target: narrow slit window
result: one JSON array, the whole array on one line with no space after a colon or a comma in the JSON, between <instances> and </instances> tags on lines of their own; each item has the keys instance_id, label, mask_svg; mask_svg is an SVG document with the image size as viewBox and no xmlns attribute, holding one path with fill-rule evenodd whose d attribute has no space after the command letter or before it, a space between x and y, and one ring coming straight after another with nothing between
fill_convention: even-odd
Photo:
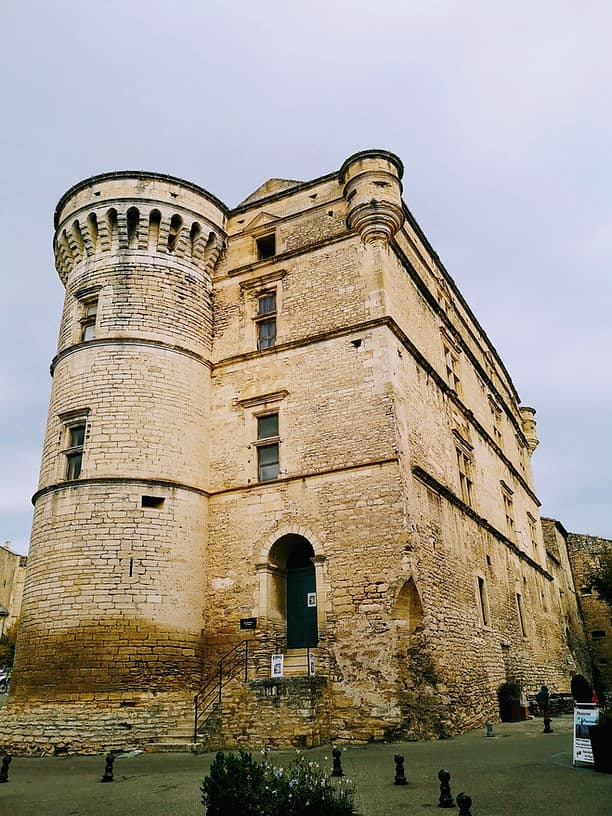
<instances>
[{"instance_id":1,"label":"narrow slit window","mask_svg":"<svg viewBox=\"0 0 612 816\"><path fill-rule=\"evenodd\" d=\"M485 626L489 626L489 615L485 581L482 577L478 576L478 594L480 610L482 622Z\"/></svg>"},{"instance_id":2,"label":"narrow slit window","mask_svg":"<svg viewBox=\"0 0 612 816\"><path fill-rule=\"evenodd\" d=\"M518 616L521 632L523 637L527 636L525 625L524 618L522 603L522 598L520 593L517 593L516 596L517 610Z\"/></svg>"}]
</instances>

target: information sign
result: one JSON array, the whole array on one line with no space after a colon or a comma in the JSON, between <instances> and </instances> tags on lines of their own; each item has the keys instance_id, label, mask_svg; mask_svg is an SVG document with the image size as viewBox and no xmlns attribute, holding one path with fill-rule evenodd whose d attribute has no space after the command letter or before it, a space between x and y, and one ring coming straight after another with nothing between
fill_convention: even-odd
<instances>
[{"instance_id":1,"label":"information sign","mask_svg":"<svg viewBox=\"0 0 612 816\"><path fill-rule=\"evenodd\" d=\"M575 706L574 711L573 759L573 765L577 762L581 762L590 764L594 763L591 743L588 728L591 725L596 725L599 720L599 707L594 704L582 703Z\"/></svg>"}]
</instances>

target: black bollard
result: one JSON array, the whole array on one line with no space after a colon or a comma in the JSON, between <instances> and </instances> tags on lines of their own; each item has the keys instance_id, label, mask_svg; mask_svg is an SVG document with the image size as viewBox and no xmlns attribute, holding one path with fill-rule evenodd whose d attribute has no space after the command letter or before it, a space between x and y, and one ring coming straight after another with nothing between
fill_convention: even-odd
<instances>
[{"instance_id":1,"label":"black bollard","mask_svg":"<svg viewBox=\"0 0 612 816\"><path fill-rule=\"evenodd\" d=\"M438 779L440 782L440 796L439 798L438 807L445 808L451 808L455 806L451 793L450 782L451 775L447 770L441 769L438 773Z\"/></svg>"},{"instance_id":2,"label":"black bollard","mask_svg":"<svg viewBox=\"0 0 612 816\"><path fill-rule=\"evenodd\" d=\"M341 753L340 749L333 749L332 753L333 759L333 767L331 775L333 777L343 777L344 775L341 764Z\"/></svg>"},{"instance_id":3,"label":"black bollard","mask_svg":"<svg viewBox=\"0 0 612 816\"><path fill-rule=\"evenodd\" d=\"M493 728L493 724L489 723L486 723L486 737L493 737L495 736Z\"/></svg>"},{"instance_id":4,"label":"black bollard","mask_svg":"<svg viewBox=\"0 0 612 816\"><path fill-rule=\"evenodd\" d=\"M543 733L553 733L553 730L550 725L552 719L548 718L544 718L543 723L544 721L544 728Z\"/></svg>"},{"instance_id":5,"label":"black bollard","mask_svg":"<svg viewBox=\"0 0 612 816\"><path fill-rule=\"evenodd\" d=\"M0 769L0 783L8 783L8 778L9 766L12 760L12 756L7 754L3 757L2 762Z\"/></svg>"},{"instance_id":6,"label":"black bollard","mask_svg":"<svg viewBox=\"0 0 612 816\"><path fill-rule=\"evenodd\" d=\"M456 799L459 810L459 816L472 816L471 810L472 800L468 794L462 792L457 795Z\"/></svg>"},{"instance_id":7,"label":"black bollard","mask_svg":"<svg viewBox=\"0 0 612 816\"><path fill-rule=\"evenodd\" d=\"M406 785L407 781L404 768L404 757L399 754L394 755L395 767L395 772L394 785Z\"/></svg>"},{"instance_id":8,"label":"black bollard","mask_svg":"<svg viewBox=\"0 0 612 816\"><path fill-rule=\"evenodd\" d=\"M113 752L109 752L106 756L105 761L106 762L104 774L100 781L106 783L113 782L113 766L115 759L115 755Z\"/></svg>"}]
</instances>

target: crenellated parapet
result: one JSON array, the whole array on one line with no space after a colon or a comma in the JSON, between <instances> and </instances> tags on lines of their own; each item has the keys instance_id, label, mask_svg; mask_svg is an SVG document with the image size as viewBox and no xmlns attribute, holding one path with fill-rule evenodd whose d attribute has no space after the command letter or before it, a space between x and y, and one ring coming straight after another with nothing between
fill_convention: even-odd
<instances>
[{"instance_id":1,"label":"crenellated parapet","mask_svg":"<svg viewBox=\"0 0 612 816\"><path fill-rule=\"evenodd\" d=\"M184 260L210 275L225 244L225 224L227 209L218 199L197 186L173 177L139 172L102 174L85 180L68 191L60 201L56 210L54 247L57 271L65 285L70 274L79 264L134 253Z\"/></svg>"},{"instance_id":2,"label":"crenellated parapet","mask_svg":"<svg viewBox=\"0 0 612 816\"><path fill-rule=\"evenodd\" d=\"M387 246L404 222L404 215L401 197L402 187L403 165L399 158L392 153L381 150L367 150L355 154L347 159L341 167L340 178L344 186L344 197L348 204L347 225L349 229L358 232L365 245L378 245Z\"/></svg>"},{"instance_id":3,"label":"crenellated parapet","mask_svg":"<svg viewBox=\"0 0 612 816\"><path fill-rule=\"evenodd\" d=\"M535 416L536 412L533 408L526 406L521 406L519 409L522 421L522 428L528 447L530 454L534 452L538 445L539 441L537 434Z\"/></svg>"}]
</instances>

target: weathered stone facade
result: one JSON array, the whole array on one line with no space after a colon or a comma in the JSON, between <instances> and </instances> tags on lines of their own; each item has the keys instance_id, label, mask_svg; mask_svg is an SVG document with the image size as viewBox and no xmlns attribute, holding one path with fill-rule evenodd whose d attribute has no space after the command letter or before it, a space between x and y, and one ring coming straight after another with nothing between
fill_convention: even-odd
<instances>
[{"instance_id":1,"label":"weathered stone facade","mask_svg":"<svg viewBox=\"0 0 612 816\"><path fill-rule=\"evenodd\" d=\"M56 730L62 749L85 751L116 744L118 709L129 713L129 740L138 744L169 734L171 713L182 695L181 724L194 692L213 675L220 658L246 638L262 662L229 682L207 727L209 744L312 744L325 740L353 741L456 733L496 716L496 686L509 677L565 692L580 655L570 655L544 546L530 464L537 441L533 409L522 406L498 355L402 200L402 163L386 151L364 151L348 159L339 171L305 183L272 179L232 211L199 187L167 176L125 172L92 177L68 191L56 209L55 259L66 293L35 512L24 613L12 694L0 721L0 740L15 750L50 750ZM303 666L277 685L265 680L270 653L290 651ZM45 713L51 703L83 728L72 743ZM46 727L39 741L25 725L34 709ZM315 676L304 676L307 655L315 656ZM256 630L241 631L243 618L257 618Z\"/></svg>"},{"instance_id":2,"label":"weathered stone facade","mask_svg":"<svg viewBox=\"0 0 612 816\"><path fill-rule=\"evenodd\" d=\"M27 557L13 552L7 544L0 547L0 636L15 624L20 615L27 563Z\"/></svg>"},{"instance_id":3,"label":"weathered stone facade","mask_svg":"<svg viewBox=\"0 0 612 816\"><path fill-rule=\"evenodd\" d=\"M568 533L566 537L568 550L574 576L580 597L581 608L594 661L608 692L612 692L612 611L606 602L599 598L596 591L590 591L586 584L587 575L599 566L599 558L603 552L612 552L612 540L576 533Z\"/></svg>"}]
</instances>

